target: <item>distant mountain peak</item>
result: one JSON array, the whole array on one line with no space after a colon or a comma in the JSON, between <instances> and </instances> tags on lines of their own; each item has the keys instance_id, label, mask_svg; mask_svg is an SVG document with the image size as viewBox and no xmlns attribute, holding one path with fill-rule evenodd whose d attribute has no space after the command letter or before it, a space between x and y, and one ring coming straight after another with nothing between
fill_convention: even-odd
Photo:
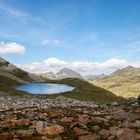
<instances>
[{"instance_id":1,"label":"distant mountain peak","mask_svg":"<svg viewBox=\"0 0 140 140\"><path fill-rule=\"evenodd\" d=\"M73 77L78 78L82 78L82 75L81 77L80 73L77 72L68 68L65 67L63 68L58 72L56 73L56 77L59 79L68 78Z\"/></svg>"},{"instance_id":2,"label":"distant mountain peak","mask_svg":"<svg viewBox=\"0 0 140 140\"><path fill-rule=\"evenodd\" d=\"M124 68L125 69L134 69L136 68L130 65Z\"/></svg>"}]
</instances>

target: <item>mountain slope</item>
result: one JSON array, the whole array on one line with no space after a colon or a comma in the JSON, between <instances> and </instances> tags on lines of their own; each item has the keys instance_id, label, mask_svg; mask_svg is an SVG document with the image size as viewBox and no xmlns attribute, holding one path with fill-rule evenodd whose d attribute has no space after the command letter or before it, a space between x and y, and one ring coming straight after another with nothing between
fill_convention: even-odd
<instances>
[{"instance_id":1,"label":"mountain slope","mask_svg":"<svg viewBox=\"0 0 140 140\"><path fill-rule=\"evenodd\" d=\"M61 93L60 94L50 95L56 97L60 95L70 98L73 98L79 100L89 101L93 101L101 103L106 103L116 101L121 102L125 100L121 97L116 96L116 95L111 92L99 87L95 86L92 84L82 79L78 78L68 78L64 79L56 80L45 81L47 82L61 84L65 84L75 87L75 89L74 90L70 92L66 92L65 94Z\"/></svg>"},{"instance_id":2,"label":"mountain slope","mask_svg":"<svg viewBox=\"0 0 140 140\"><path fill-rule=\"evenodd\" d=\"M41 79L41 77L27 72L19 68L18 68L14 65L4 59L0 57L0 76L4 76L2 77L5 78L3 77L8 78L15 81L19 83L29 82L38 81L43 81L43 79ZM3 78L0 78L0 82L2 79Z\"/></svg>"},{"instance_id":3,"label":"mountain slope","mask_svg":"<svg viewBox=\"0 0 140 140\"><path fill-rule=\"evenodd\" d=\"M59 79L70 78L74 77L75 78L82 78L82 76L77 72L73 70L66 68L61 69L59 72L56 73L56 78Z\"/></svg>"},{"instance_id":4,"label":"mountain slope","mask_svg":"<svg viewBox=\"0 0 140 140\"><path fill-rule=\"evenodd\" d=\"M125 68L124 69L115 71L115 72L110 75L100 79L98 79L91 81L93 84L104 88L108 90L109 90L117 95L120 95L127 98L128 97L138 97L138 96L140 93L140 68L136 68L131 66L129 66Z\"/></svg>"}]
</instances>

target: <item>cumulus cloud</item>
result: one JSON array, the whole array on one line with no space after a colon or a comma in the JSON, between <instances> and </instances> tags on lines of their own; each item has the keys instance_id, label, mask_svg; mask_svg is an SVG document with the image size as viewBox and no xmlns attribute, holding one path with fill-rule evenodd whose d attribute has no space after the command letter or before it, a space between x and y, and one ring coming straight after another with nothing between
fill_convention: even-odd
<instances>
[{"instance_id":1,"label":"cumulus cloud","mask_svg":"<svg viewBox=\"0 0 140 140\"><path fill-rule=\"evenodd\" d=\"M48 45L57 46L61 44L61 41L60 41L56 39L45 39L47 40L43 40L41 43L41 45L48 46Z\"/></svg>"},{"instance_id":2,"label":"cumulus cloud","mask_svg":"<svg viewBox=\"0 0 140 140\"><path fill-rule=\"evenodd\" d=\"M24 54L26 49L25 48L25 47L17 43L12 42L6 43L4 42L0 42L0 54L20 54L20 55Z\"/></svg>"},{"instance_id":3,"label":"cumulus cloud","mask_svg":"<svg viewBox=\"0 0 140 140\"><path fill-rule=\"evenodd\" d=\"M123 59L111 59L104 62L98 62L80 61L66 61L60 60L56 58L49 58L39 63L35 63L20 65L16 65L19 66L21 68L30 72L46 72L53 71L55 73L59 71L61 69L65 67L69 68L78 72L82 74L82 75L95 74L109 74L115 71L115 70L123 68L129 65L138 66L136 67L140 66L140 62L131 63Z\"/></svg>"}]
</instances>

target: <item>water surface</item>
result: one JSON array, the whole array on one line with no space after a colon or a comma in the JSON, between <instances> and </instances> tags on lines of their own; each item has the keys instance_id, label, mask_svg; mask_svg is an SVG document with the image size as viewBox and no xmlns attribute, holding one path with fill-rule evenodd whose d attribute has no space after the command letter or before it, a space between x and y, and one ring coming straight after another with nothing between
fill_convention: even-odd
<instances>
[{"instance_id":1,"label":"water surface","mask_svg":"<svg viewBox=\"0 0 140 140\"><path fill-rule=\"evenodd\" d=\"M23 84L15 87L17 88L15 89L25 91L32 94L53 94L65 92L71 91L75 88L74 87L63 84L52 84L48 83L50 84L46 83L26 83L28 84Z\"/></svg>"}]
</instances>

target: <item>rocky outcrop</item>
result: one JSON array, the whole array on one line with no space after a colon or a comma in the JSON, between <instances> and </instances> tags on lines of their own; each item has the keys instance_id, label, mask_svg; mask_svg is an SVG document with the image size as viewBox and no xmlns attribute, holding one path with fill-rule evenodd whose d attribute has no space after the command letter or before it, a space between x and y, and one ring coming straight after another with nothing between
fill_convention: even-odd
<instances>
[{"instance_id":1,"label":"rocky outcrop","mask_svg":"<svg viewBox=\"0 0 140 140\"><path fill-rule=\"evenodd\" d=\"M59 79L70 78L74 77L72 78L82 78L82 76L77 72L73 70L66 68L61 69L59 72L56 73L56 78Z\"/></svg>"},{"instance_id":2,"label":"rocky outcrop","mask_svg":"<svg viewBox=\"0 0 140 140\"><path fill-rule=\"evenodd\" d=\"M1 108L0 115L0 139L8 140L19 139L42 140L46 139L49 140L94 140L140 140L140 110L137 104L126 104L128 103L120 104L98 104L94 102L79 101L68 98L65 98L61 96L55 99L47 99L34 97L30 98L26 96L23 96L19 98L15 97L15 98L7 96L8 97L1 96L0 107Z\"/></svg>"},{"instance_id":3,"label":"rocky outcrop","mask_svg":"<svg viewBox=\"0 0 140 140\"><path fill-rule=\"evenodd\" d=\"M11 63L7 61L0 57L0 76L4 76L3 77L9 78L18 82L18 83L33 82L33 81L36 82L42 82L45 80L39 76L38 75L29 73L17 67Z\"/></svg>"}]
</instances>

